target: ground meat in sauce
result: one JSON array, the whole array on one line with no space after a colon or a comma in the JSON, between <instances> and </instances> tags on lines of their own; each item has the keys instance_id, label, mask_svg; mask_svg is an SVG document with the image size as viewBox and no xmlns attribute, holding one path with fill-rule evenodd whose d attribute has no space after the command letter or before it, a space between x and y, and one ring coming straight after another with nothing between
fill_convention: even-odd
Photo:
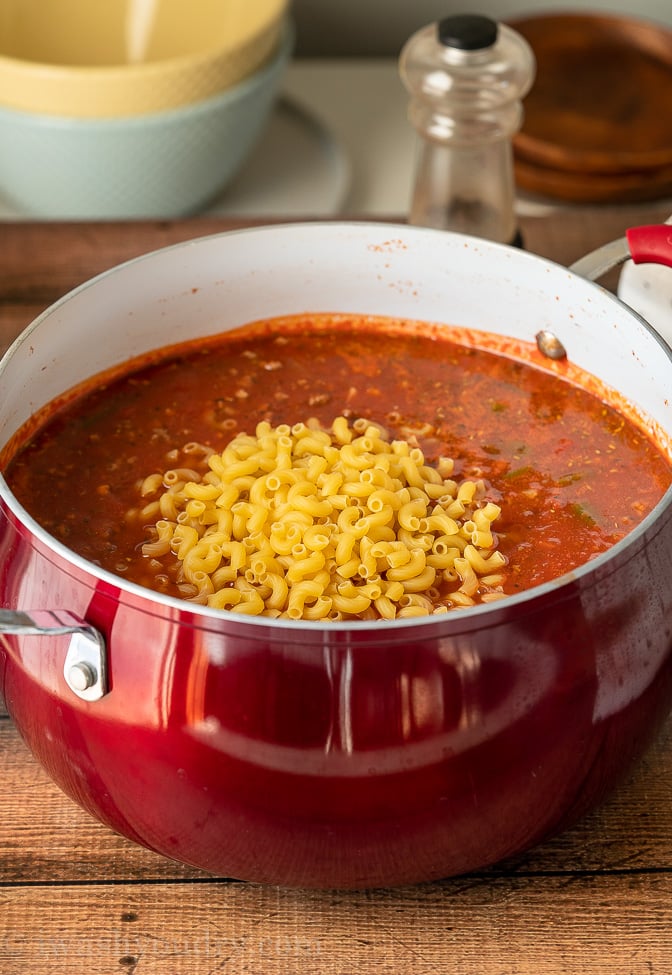
<instances>
[{"instance_id":1,"label":"ground meat in sauce","mask_svg":"<svg viewBox=\"0 0 672 975\"><path fill-rule=\"evenodd\" d=\"M506 591L512 593L555 577L602 552L633 528L661 497L672 479L668 460L637 427L591 393L522 362L453 343L416 328L381 334L382 320L317 316L319 329L305 316L286 323L280 335L272 327L226 334L175 359L150 364L131 375L98 388L59 411L12 460L5 476L20 502L51 533L86 558L129 579L147 584L140 543L123 518L126 511L136 506L138 479L170 466L171 452L192 440L220 450L238 431L253 431L258 420L292 424L314 416L327 426L338 415L367 417L386 426L396 438L415 438L430 462L443 454L455 459L455 477L484 477L490 498L503 507L497 526L500 549L508 558Z\"/></svg>"}]
</instances>

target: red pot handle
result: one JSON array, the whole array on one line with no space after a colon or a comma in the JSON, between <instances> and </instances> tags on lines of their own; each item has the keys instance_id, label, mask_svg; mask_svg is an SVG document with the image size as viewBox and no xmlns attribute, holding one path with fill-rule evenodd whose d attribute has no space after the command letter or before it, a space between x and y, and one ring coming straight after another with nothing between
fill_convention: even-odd
<instances>
[{"instance_id":1,"label":"red pot handle","mask_svg":"<svg viewBox=\"0 0 672 975\"><path fill-rule=\"evenodd\" d=\"M646 263L652 263L672 267L672 225L666 224L657 224L631 228L626 231L626 237L631 257L635 264Z\"/></svg>"}]
</instances>

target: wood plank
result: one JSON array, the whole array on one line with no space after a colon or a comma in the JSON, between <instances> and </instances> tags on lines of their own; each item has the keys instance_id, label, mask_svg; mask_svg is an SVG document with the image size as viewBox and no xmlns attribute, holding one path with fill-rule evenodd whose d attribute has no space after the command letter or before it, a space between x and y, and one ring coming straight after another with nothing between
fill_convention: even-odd
<instances>
[{"instance_id":1,"label":"wood plank","mask_svg":"<svg viewBox=\"0 0 672 975\"><path fill-rule=\"evenodd\" d=\"M548 258L564 265L568 265L605 243L623 236L628 227L664 222L670 215L670 201L655 201L647 204L611 206L588 206L564 207L550 212L539 211L538 215L527 211L519 220L526 248L532 253Z\"/></svg>"},{"instance_id":2,"label":"wood plank","mask_svg":"<svg viewBox=\"0 0 672 975\"><path fill-rule=\"evenodd\" d=\"M110 222L83 222L71 223L28 221L4 224L1 231L3 239L0 251L0 355L17 335L44 309L73 288L117 264L165 246L192 238L248 225L250 221L241 221L206 218L194 218L180 221Z\"/></svg>"},{"instance_id":3,"label":"wood plank","mask_svg":"<svg viewBox=\"0 0 672 975\"><path fill-rule=\"evenodd\" d=\"M672 877L652 875L625 876L616 879L590 876L573 878L463 879L436 884L364 893L307 892L229 883L81 886L73 888L28 887L0 890L0 970L6 975L50 975L57 970L73 975L120 971L169 975L207 972L322 975L431 975L448 972L463 975L629 975L667 975L672 969Z\"/></svg>"},{"instance_id":4,"label":"wood plank","mask_svg":"<svg viewBox=\"0 0 672 975\"><path fill-rule=\"evenodd\" d=\"M59 791L32 757L9 719L0 721L0 835L0 884L35 883L76 883L88 881L142 879L151 881L210 877L202 872L176 863L135 845L97 822ZM481 873L485 876L565 874L569 877L588 872L672 871L672 717L657 743L626 782L602 806L565 833L512 860Z\"/></svg>"},{"instance_id":5,"label":"wood plank","mask_svg":"<svg viewBox=\"0 0 672 975\"><path fill-rule=\"evenodd\" d=\"M192 218L172 221L104 222L95 221L70 223L31 221L22 221L3 225L3 253L0 262L0 292L4 300L19 302L38 299L47 301L112 266L155 249L188 239L251 225L254 221L232 220L220 218Z\"/></svg>"},{"instance_id":6,"label":"wood plank","mask_svg":"<svg viewBox=\"0 0 672 975\"><path fill-rule=\"evenodd\" d=\"M180 878L204 876L201 872L166 859L127 840L102 825L61 792L34 759L10 719L0 720L0 781L4 784L0 794L0 884L77 882L98 880Z\"/></svg>"}]
</instances>

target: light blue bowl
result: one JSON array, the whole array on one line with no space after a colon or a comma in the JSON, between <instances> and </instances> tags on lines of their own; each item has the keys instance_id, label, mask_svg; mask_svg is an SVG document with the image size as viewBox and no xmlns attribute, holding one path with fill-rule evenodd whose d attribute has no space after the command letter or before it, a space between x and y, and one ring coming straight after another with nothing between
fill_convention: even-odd
<instances>
[{"instance_id":1,"label":"light blue bowl","mask_svg":"<svg viewBox=\"0 0 672 975\"><path fill-rule=\"evenodd\" d=\"M197 212L222 190L244 164L261 135L277 97L281 81L293 51L294 30L288 23L278 50L270 62L242 82L209 99L169 111L138 116L97 120L56 117L0 108L0 193L12 207L29 216L51 219L124 219L181 217Z\"/></svg>"}]
</instances>

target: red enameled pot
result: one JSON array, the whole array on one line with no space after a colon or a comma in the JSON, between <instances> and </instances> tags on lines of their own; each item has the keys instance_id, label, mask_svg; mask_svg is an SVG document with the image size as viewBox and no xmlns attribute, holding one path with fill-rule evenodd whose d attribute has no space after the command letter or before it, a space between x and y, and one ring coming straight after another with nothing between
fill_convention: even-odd
<instances>
[{"instance_id":1,"label":"red enameled pot","mask_svg":"<svg viewBox=\"0 0 672 975\"><path fill-rule=\"evenodd\" d=\"M335 623L273 621L220 612L154 594L98 569L53 539L24 511L0 477L0 687L10 714L38 760L63 790L105 824L155 851L224 876L283 885L354 888L416 882L473 870L520 852L572 823L618 782L648 743L672 704L672 491L629 536L588 566L505 601L423 620ZM233 327L261 317L307 311L339 311L440 321L502 335L533 345L540 330L554 334L572 360L625 397L672 457L672 353L659 336L619 300L577 273L516 249L453 234L391 225L318 223L253 229L196 240L129 262L80 287L47 310L22 334L1 362L0 450L35 410L88 376L156 347Z\"/></svg>"}]
</instances>

